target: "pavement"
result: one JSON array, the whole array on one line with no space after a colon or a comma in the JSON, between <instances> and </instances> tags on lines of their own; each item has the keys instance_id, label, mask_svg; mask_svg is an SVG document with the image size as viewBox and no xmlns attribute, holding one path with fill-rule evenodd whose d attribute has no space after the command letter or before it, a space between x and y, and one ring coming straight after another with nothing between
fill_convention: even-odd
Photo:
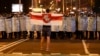
<instances>
[{"instance_id":1,"label":"pavement","mask_svg":"<svg viewBox=\"0 0 100 56\"><path fill-rule=\"evenodd\" d=\"M44 46L44 50L41 51L40 48L40 39L30 39L32 40L28 39L24 39L22 40L18 41L20 40L12 41L17 43L19 44L14 45L9 48L5 49L1 51L1 54L6 56L7 54L7 56L10 55L16 55L14 54L21 56L19 55L26 56L49 56L47 55L54 56L100 56L100 43L99 45L100 41L100 40L75 40L77 39L69 40L68 39L66 40L67 39L59 40L55 39L51 39L50 51L49 52L45 51L45 47ZM0 44L2 42L1 40ZM11 43L6 43L9 44Z\"/></svg>"},{"instance_id":2,"label":"pavement","mask_svg":"<svg viewBox=\"0 0 100 56\"><path fill-rule=\"evenodd\" d=\"M18 40L19 39L0 39L0 47L4 46L10 43Z\"/></svg>"}]
</instances>

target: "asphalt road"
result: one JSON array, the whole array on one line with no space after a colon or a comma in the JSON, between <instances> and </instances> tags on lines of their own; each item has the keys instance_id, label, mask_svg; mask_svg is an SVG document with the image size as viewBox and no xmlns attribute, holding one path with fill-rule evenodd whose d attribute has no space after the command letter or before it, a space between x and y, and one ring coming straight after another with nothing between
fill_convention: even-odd
<instances>
[{"instance_id":1,"label":"asphalt road","mask_svg":"<svg viewBox=\"0 0 100 56\"><path fill-rule=\"evenodd\" d=\"M0 39L0 47L1 47L8 44L18 40L20 39Z\"/></svg>"},{"instance_id":2,"label":"asphalt road","mask_svg":"<svg viewBox=\"0 0 100 56\"><path fill-rule=\"evenodd\" d=\"M86 40L87 48L88 49L90 53L95 53L100 54L100 40L88 40L87 42Z\"/></svg>"},{"instance_id":3,"label":"asphalt road","mask_svg":"<svg viewBox=\"0 0 100 56\"><path fill-rule=\"evenodd\" d=\"M83 55L88 54L100 54L100 43L99 45L100 41L100 40L56 40L52 39L51 42L50 48L50 52L49 53L57 53L68 54L79 54ZM21 53L25 54L38 53L47 53L49 52L44 51L46 50L41 51L40 48L40 39L36 40L28 40L19 44L7 49L1 52L9 54L14 53Z\"/></svg>"}]
</instances>

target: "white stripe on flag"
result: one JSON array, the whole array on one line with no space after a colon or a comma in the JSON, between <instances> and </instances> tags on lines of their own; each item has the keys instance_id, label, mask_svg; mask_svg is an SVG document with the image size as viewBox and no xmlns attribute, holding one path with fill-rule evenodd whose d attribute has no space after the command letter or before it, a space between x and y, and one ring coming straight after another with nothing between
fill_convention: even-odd
<instances>
[{"instance_id":1,"label":"white stripe on flag","mask_svg":"<svg viewBox=\"0 0 100 56\"><path fill-rule=\"evenodd\" d=\"M31 24L38 25L43 25L43 21L41 20L31 19Z\"/></svg>"}]
</instances>

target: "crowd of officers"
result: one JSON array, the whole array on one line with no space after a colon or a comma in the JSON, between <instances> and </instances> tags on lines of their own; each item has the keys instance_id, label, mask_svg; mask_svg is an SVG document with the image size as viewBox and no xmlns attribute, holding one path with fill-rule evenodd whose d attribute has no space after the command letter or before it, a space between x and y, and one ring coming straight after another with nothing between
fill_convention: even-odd
<instances>
[{"instance_id":1,"label":"crowd of officers","mask_svg":"<svg viewBox=\"0 0 100 56\"><path fill-rule=\"evenodd\" d=\"M65 15L63 17L63 22L62 26L52 26L51 38L56 39L87 39L85 40L92 39L100 39L100 14L87 14L81 13L78 15L73 14ZM24 39L28 38L31 39L38 38L38 40L41 36L41 32L42 26L38 26L38 28L36 25L32 25L31 22L31 20L29 14L1 14L0 17L0 36L1 36L0 38L5 39L19 39L24 38Z\"/></svg>"},{"instance_id":2,"label":"crowd of officers","mask_svg":"<svg viewBox=\"0 0 100 56\"><path fill-rule=\"evenodd\" d=\"M29 19L29 15L21 14L1 14L0 17L0 34L2 39L15 39L13 38L18 39L22 38L26 39L27 35L29 34L29 30L28 30L30 26L28 25L30 25L29 22L30 24ZM30 37L31 37L31 36L30 35Z\"/></svg>"}]
</instances>

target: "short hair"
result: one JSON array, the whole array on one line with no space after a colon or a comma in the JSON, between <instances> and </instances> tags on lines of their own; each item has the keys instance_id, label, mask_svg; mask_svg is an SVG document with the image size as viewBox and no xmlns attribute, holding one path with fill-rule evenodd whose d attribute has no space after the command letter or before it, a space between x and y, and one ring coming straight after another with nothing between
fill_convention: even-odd
<instances>
[{"instance_id":1,"label":"short hair","mask_svg":"<svg viewBox=\"0 0 100 56\"><path fill-rule=\"evenodd\" d=\"M46 13L49 13L50 11L50 9L48 7L46 10Z\"/></svg>"}]
</instances>

